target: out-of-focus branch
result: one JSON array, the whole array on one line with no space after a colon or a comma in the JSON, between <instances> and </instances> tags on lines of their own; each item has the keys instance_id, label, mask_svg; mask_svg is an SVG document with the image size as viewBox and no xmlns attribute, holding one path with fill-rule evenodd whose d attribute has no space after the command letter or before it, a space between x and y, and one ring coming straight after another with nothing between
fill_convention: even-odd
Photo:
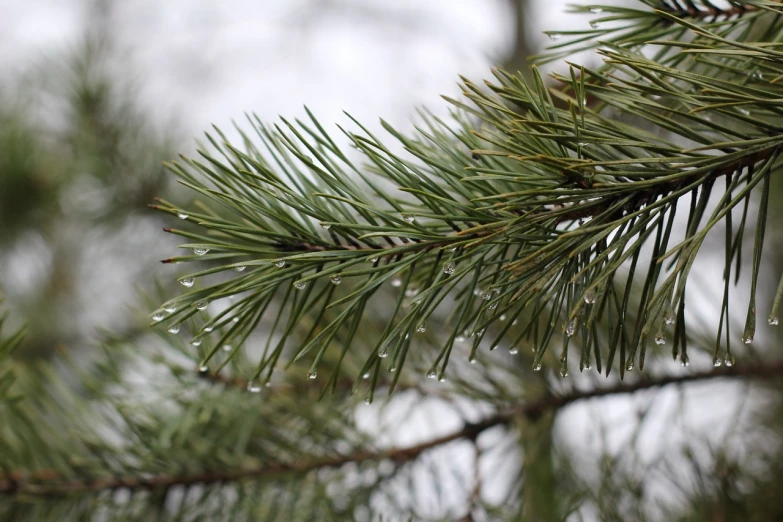
<instances>
[{"instance_id":1,"label":"out-of-focus branch","mask_svg":"<svg viewBox=\"0 0 783 522\"><path fill-rule=\"evenodd\" d=\"M165 488L176 485L189 486L197 484L205 485L271 477L289 474L304 474L320 469L337 468L350 463L359 463L389 459L398 465L410 462L426 451L462 439L474 441L480 434L493 427L506 425L520 417L534 420L547 411L555 411L575 402L614 395L630 394L646 389L725 378L768 379L783 379L783 361L770 363L733 367L683 375L643 379L637 382L584 391L577 390L560 396L551 396L539 401L519 405L495 414L475 423L466 423L460 428L450 433L413 446L379 450L362 450L344 455L301 460L288 463L269 463L256 467L242 469L207 471L193 474L173 475L163 474L144 477L135 476L66 480L55 470L16 472L0 476L0 494L13 495L55 496L94 492L124 488L135 490L147 490Z\"/></svg>"},{"instance_id":2,"label":"out-of-focus branch","mask_svg":"<svg viewBox=\"0 0 783 522\"><path fill-rule=\"evenodd\" d=\"M674 376L665 376L650 378L643 378L636 382L628 384L622 383L610 387L594 389L585 391L575 391L562 395L554 395L542 400L517 406L505 414L511 417L520 415L533 419L550 410L557 410L574 402L613 395L629 394L648 389L680 384L685 384L723 378L741 378L765 380L783 378L783 361L741 366L725 367L707 371Z\"/></svg>"}]
</instances>

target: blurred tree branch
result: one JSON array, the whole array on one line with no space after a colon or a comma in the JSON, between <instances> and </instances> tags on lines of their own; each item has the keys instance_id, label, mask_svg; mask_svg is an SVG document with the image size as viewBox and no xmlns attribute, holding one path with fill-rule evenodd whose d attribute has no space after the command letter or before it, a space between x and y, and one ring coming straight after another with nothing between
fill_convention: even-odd
<instances>
[{"instance_id":1,"label":"blurred tree branch","mask_svg":"<svg viewBox=\"0 0 783 522\"><path fill-rule=\"evenodd\" d=\"M552 395L541 400L515 406L489 416L477 422L466 422L457 430L412 446L378 450L360 450L344 455L285 463L267 463L255 468L214 471L204 471L192 474L174 475L103 477L82 480L63 477L55 470L43 470L27 472L12 472L0 475L0 495L57 496L119 489L149 490L174 486L206 485L256 479L268 478L286 474L304 474L323 468L338 468L347 464L388 459L399 465L412 461L428 450L462 439L474 441L483 432L494 427L507 425L516 419L527 419L535 423L546 412L553 412L576 402L609 396L631 394L648 389L728 378L747 378L756 380L777 379L783 377L783 361L778 361L675 376L645 378L630 384L621 383L614 386L589 390L577 390L561 395Z\"/></svg>"},{"instance_id":2,"label":"blurred tree branch","mask_svg":"<svg viewBox=\"0 0 783 522\"><path fill-rule=\"evenodd\" d=\"M502 64L504 69L514 73L528 74L530 61L529 59L535 52L535 47L531 42L527 29L526 21L529 16L529 5L528 0L506 0L509 8L512 12L512 18L514 22L514 30L512 34L512 43L509 51L506 55Z\"/></svg>"}]
</instances>

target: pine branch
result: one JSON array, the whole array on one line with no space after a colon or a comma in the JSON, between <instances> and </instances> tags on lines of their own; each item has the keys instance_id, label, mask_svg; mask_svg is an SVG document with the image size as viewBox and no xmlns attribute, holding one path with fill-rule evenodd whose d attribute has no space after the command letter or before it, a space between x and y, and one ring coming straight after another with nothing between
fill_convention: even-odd
<instances>
[{"instance_id":1,"label":"pine branch","mask_svg":"<svg viewBox=\"0 0 783 522\"><path fill-rule=\"evenodd\" d=\"M452 432L416 445L382 450L360 450L344 455L285 463L267 463L253 468L217 471L207 471L191 474L175 475L161 474L148 477L129 476L96 478L89 480L67 480L54 470L26 472L13 472L0 476L0 495L55 496L81 494L118 489L141 490L166 489L176 485L184 486L220 484L246 480L268 479L288 475L302 475L321 469L338 468L351 463L377 462L388 459L399 465L413 461L428 450L462 439L475 440L483 432L494 427L506 425L518 418L535 420L547 412L556 411L574 403L591 399L617 395L627 395L648 389L728 378L738 378L758 380L778 379L783 377L783 361L760 364L730 367L690 374L641 379L631 384L620 383L609 387L587 390L577 390L561 395L550 396L541 400L515 406L489 416L479 422L468 422Z\"/></svg>"},{"instance_id":2,"label":"pine branch","mask_svg":"<svg viewBox=\"0 0 783 522\"><path fill-rule=\"evenodd\" d=\"M566 58L578 52L594 49L605 44L614 47L621 47L638 50L645 46L651 41L665 37L675 41L688 38L681 33L677 20L692 20L697 23L726 32L733 31L739 21L755 24L762 16L781 12L781 6L773 1L730 2L728 7L720 7L706 0L641 0L653 10L635 9L628 6L611 6L591 4L571 6L570 12L597 15L590 22L590 30L546 31L553 43L546 53L532 57L533 61L540 64ZM658 59L678 59L664 49L658 53Z\"/></svg>"},{"instance_id":3,"label":"pine branch","mask_svg":"<svg viewBox=\"0 0 783 522\"><path fill-rule=\"evenodd\" d=\"M686 0L681 4L676 1L662 3L668 6L668 12L678 17L683 18L689 17L694 18L712 18L714 20L721 18L731 18L737 16L741 16L746 13L755 11L759 9L757 6L737 3L722 8L715 5L710 2L701 1L699 6L696 2L690 0Z\"/></svg>"},{"instance_id":4,"label":"pine branch","mask_svg":"<svg viewBox=\"0 0 783 522\"><path fill-rule=\"evenodd\" d=\"M8 333L4 331L10 314L4 310L0 315L0 407L5 400L15 398L12 394L12 388L16 378L12 370L7 368L6 361L10 359L14 352L22 342L26 333L26 326L21 327L15 331ZM4 298L0 297L0 310L2 307Z\"/></svg>"},{"instance_id":5,"label":"pine branch","mask_svg":"<svg viewBox=\"0 0 783 522\"><path fill-rule=\"evenodd\" d=\"M204 472L191 475L160 475L148 478L133 477L96 479L91 481L76 481L53 484L33 483L24 478L25 474L16 473L0 481L0 493L45 496L52 496L120 489L143 490L166 488L177 485L182 486L219 484L251 479L263 479L292 474L301 475L321 469L342 467L347 464L389 459L399 465L413 460L425 451L471 435L477 429L481 431L480 427L471 426L450 434L413 446L382 451L360 451L347 455L300 462L266 464L257 468L217 472ZM52 482L60 478L55 472L47 472L40 475L32 474L37 478Z\"/></svg>"},{"instance_id":6,"label":"pine branch","mask_svg":"<svg viewBox=\"0 0 783 522\"><path fill-rule=\"evenodd\" d=\"M357 168L314 117L272 128L250 119L262 148L243 133L244 151L226 142L218 129L200 158L169 165L184 184L206 199L189 210L162 200L154 207L185 220L185 228L166 230L186 238L193 254L166 259L166 263L206 262L203 269L179 278L190 291L163 304L153 317L175 333L186 319L204 318L191 329L202 367L230 364L220 347L229 345L233 355L264 319L273 323L269 341L250 380L265 383L281 359L310 362L308 377L316 378L324 360L338 361L331 369L333 381L347 352L363 361L359 374L370 373L373 388L384 365L392 372L402 369L416 335L433 323L440 333L427 375L443 379L457 337L472 336L471 360L481 348L532 341L537 353L532 365L537 370L551 343L563 344L561 374L568 374L568 343L580 341L579 368L611 369L619 354L620 375L645 365L648 339L665 344L667 325L674 324L674 351L687 363L685 297L688 275L708 234L742 208L742 226L730 240L725 255L725 278L738 274L749 199L760 193L751 279L751 295L742 342L751 343L756 329L756 292L771 176L778 168L783 137L778 126L780 86L755 75L758 67L776 70L777 52L763 42L745 42L736 24L759 24L765 40L775 41L776 30L759 13L777 7L764 4L718 21L679 15L678 3L653 2L656 12L608 7L609 19L626 22L634 37L616 40L600 51L605 63L595 70L572 65L569 76L554 75L567 89L549 89L536 69L530 81L498 71L488 88L464 81L466 101L453 100L458 127L426 115L417 135L408 137L383 124L407 154L397 154L367 130L345 134L368 162ZM360 354L353 352L360 324L373 308L382 309L378 329L384 333ZM209 302L240 294L242 298L214 317L199 313ZM686 226L674 225L678 207L690 198ZM640 51L650 41L663 50L652 59ZM711 4L685 3L685 10L697 15ZM500 322L507 316L524 321L519 329ZM717 336L715 353L722 351L723 338ZM721 193L715 186L721 178L727 184ZM587 96L598 101L594 108L586 105ZM399 291L382 291L387 281ZM726 339L726 361L733 359ZM629 290L643 280L639 293Z\"/></svg>"}]
</instances>

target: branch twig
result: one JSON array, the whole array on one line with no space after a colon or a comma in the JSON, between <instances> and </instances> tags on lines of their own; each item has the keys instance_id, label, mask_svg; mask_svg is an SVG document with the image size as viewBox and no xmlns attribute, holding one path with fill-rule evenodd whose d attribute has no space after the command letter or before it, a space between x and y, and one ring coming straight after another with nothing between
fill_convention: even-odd
<instances>
[{"instance_id":1,"label":"branch twig","mask_svg":"<svg viewBox=\"0 0 783 522\"><path fill-rule=\"evenodd\" d=\"M19 494L38 496L59 496L119 489L147 490L165 488L176 485L187 486L198 484L205 485L271 477L289 474L304 474L324 468L338 468L347 464L389 459L398 464L410 462L426 451L462 439L474 441L480 434L493 427L506 425L515 419L522 417L534 420L547 411L556 411L575 402L614 395L631 394L646 389L726 378L783 379L783 361L769 363L718 369L711 371L641 380L631 384L622 383L611 387L583 391L577 390L564 395L548 397L542 400L520 405L490 416L477 423L466 423L459 429L447 434L413 446L380 450L360 450L349 454L287 463L268 463L261 466L243 469L223 471L208 471L186 475L171 475L163 474L145 478L133 476L125 477L109 477L68 481L63 481L57 471L16 472L0 476L0 494L12 495Z\"/></svg>"}]
</instances>

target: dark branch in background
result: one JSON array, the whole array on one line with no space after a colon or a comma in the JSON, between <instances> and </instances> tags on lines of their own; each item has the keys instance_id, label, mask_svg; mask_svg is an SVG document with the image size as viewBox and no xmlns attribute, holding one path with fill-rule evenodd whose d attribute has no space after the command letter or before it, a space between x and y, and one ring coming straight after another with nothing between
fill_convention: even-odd
<instances>
[{"instance_id":1,"label":"dark branch in background","mask_svg":"<svg viewBox=\"0 0 783 522\"><path fill-rule=\"evenodd\" d=\"M509 8L512 12L512 16L514 25L513 42L510 50L503 62L503 68L514 73L518 73L527 74L529 70L529 61L528 57L534 54L535 46L532 45L527 34L526 19L526 14L529 13L528 5L528 0L508 0Z\"/></svg>"},{"instance_id":2,"label":"dark branch in background","mask_svg":"<svg viewBox=\"0 0 783 522\"><path fill-rule=\"evenodd\" d=\"M288 463L270 463L257 467L237 470L219 471L208 471L186 475L157 475L146 478L132 476L63 481L58 471L50 470L26 472L15 472L0 476L0 494L11 495L58 496L89 493L120 489L144 490L163 489L174 486L208 485L252 479L269 478L290 474L304 474L324 468L338 468L350 463L358 463L388 459L399 465L410 462L428 450L462 439L475 441L480 434L493 427L507 425L515 419L522 418L534 421L548 411L556 411L575 402L614 395L630 394L643 390L671 385L684 384L723 378L783 379L783 361L770 363L726 368L679 376L669 376L585 391L576 391L517 406L490 416L476 423L465 423L461 428L443 436L413 446L376 451L362 450L350 454Z\"/></svg>"}]
</instances>

